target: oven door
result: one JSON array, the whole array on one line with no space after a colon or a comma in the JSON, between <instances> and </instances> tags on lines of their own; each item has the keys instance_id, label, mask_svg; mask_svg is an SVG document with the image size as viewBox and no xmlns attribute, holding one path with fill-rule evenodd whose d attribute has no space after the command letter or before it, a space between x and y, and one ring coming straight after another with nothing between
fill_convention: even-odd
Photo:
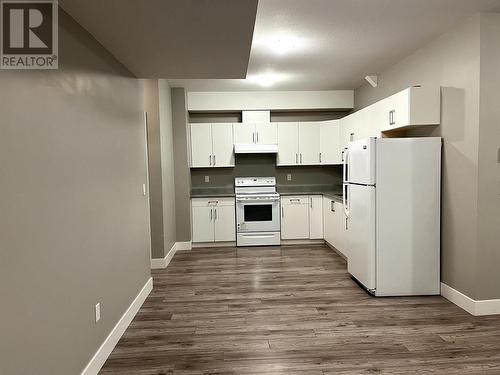
<instances>
[{"instance_id":1,"label":"oven door","mask_svg":"<svg viewBox=\"0 0 500 375\"><path fill-rule=\"evenodd\" d=\"M237 232L280 232L279 195L273 195L271 196L249 197L236 197Z\"/></svg>"}]
</instances>

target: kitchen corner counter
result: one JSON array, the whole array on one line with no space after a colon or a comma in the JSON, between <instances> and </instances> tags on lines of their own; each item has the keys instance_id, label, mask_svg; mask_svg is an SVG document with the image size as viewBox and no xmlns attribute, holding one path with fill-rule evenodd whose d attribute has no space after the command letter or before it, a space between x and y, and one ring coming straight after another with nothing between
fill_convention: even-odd
<instances>
[{"instance_id":1,"label":"kitchen corner counter","mask_svg":"<svg viewBox=\"0 0 500 375\"><path fill-rule=\"evenodd\" d=\"M197 189L192 189L191 192L190 197L193 198L211 198L230 197L235 197L234 188L199 188Z\"/></svg>"},{"instance_id":2,"label":"kitchen corner counter","mask_svg":"<svg viewBox=\"0 0 500 375\"><path fill-rule=\"evenodd\" d=\"M333 200L338 202L342 202L343 200L342 192L338 190L332 190L331 186L295 186L291 187L279 186L278 189L279 194L283 196L300 195L322 195Z\"/></svg>"}]
</instances>

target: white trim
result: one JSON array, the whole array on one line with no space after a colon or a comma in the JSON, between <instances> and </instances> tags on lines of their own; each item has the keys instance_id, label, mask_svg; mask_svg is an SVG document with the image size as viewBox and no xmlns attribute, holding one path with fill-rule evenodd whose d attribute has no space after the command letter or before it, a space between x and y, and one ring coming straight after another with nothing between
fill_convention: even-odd
<instances>
[{"instance_id":1,"label":"white trim","mask_svg":"<svg viewBox=\"0 0 500 375\"><path fill-rule=\"evenodd\" d=\"M175 254L177 250L177 243L174 243L171 248L170 250L164 258L152 258L151 261L151 269L161 269L166 268Z\"/></svg>"},{"instance_id":2,"label":"white trim","mask_svg":"<svg viewBox=\"0 0 500 375\"><path fill-rule=\"evenodd\" d=\"M153 279L150 277L136 297L109 334L95 354L80 375L97 375L100 370L111 353L142 305L153 288Z\"/></svg>"},{"instance_id":3,"label":"white trim","mask_svg":"<svg viewBox=\"0 0 500 375\"><path fill-rule=\"evenodd\" d=\"M236 246L236 242L234 241L224 241L222 242L202 242L194 243L192 244L192 248L203 248L222 247L232 247Z\"/></svg>"},{"instance_id":4,"label":"white trim","mask_svg":"<svg viewBox=\"0 0 500 375\"><path fill-rule=\"evenodd\" d=\"M176 249L177 251L190 250L192 249L192 243L191 241L188 241L184 242L176 242Z\"/></svg>"},{"instance_id":5,"label":"white trim","mask_svg":"<svg viewBox=\"0 0 500 375\"><path fill-rule=\"evenodd\" d=\"M444 283L441 283L441 294L442 296L471 314L475 316L500 314L500 299L482 300L475 300L469 297L455 289L449 286Z\"/></svg>"},{"instance_id":6,"label":"white trim","mask_svg":"<svg viewBox=\"0 0 500 375\"><path fill-rule=\"evenodd\" d=\"M284 246L289 245L316 245L325 244L325 241L322 239L303 239L293 240L295 239L285 240L281 239L280 245Z\"/></svg>"}]
</instances>

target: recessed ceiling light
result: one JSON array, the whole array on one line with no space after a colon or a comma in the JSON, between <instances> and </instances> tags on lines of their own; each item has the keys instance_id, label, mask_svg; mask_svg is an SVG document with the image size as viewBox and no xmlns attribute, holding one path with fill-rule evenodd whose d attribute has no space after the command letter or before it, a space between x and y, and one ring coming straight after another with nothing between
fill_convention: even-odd
<instances>
[{"instance_id":1,"label":"recessed ceiling light","mask_svg":"<svg viewBox=\"0 0 500 375\"><path fill-rule=\"evenodd\" d=\"M254 44L257 47L261 47L266 49L276 55L285 55L305 49L307 46L307 41L305 38L289 33L283 32L273 34L260 37L256 37Z\"/></svg>"}]
</instances>

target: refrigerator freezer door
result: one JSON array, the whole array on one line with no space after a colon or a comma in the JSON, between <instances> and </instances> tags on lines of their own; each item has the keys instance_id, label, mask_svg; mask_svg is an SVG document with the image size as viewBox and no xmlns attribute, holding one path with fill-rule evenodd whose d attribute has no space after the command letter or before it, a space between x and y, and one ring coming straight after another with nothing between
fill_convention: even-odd
<instances>
[{"instance_id":1,"label":"refrigerator freezer door","mask_svg":"<svg viewBox=\"0 0 500 375\"><path fill-rule=\"evenodd\" d=\"M376 147L376 138L367 138L349 143L347 154L347 168L345 172L345 178L346 182L358 184L371 185L375 184L375 169Z\"/></svg>"},{"instance_id":2,"label":"refrigerator freezer door","mask_svg":"<svg viewBox=\"0 0 500 375\"><path fill-rule=\"evenodd\" d=\"M349 214L347 236L348 256L348 272L368 289L372 290L376 288L375 229L376 231L375 218L375 186L348 185L348 196Z\"/></svg>"}]
</instances>

